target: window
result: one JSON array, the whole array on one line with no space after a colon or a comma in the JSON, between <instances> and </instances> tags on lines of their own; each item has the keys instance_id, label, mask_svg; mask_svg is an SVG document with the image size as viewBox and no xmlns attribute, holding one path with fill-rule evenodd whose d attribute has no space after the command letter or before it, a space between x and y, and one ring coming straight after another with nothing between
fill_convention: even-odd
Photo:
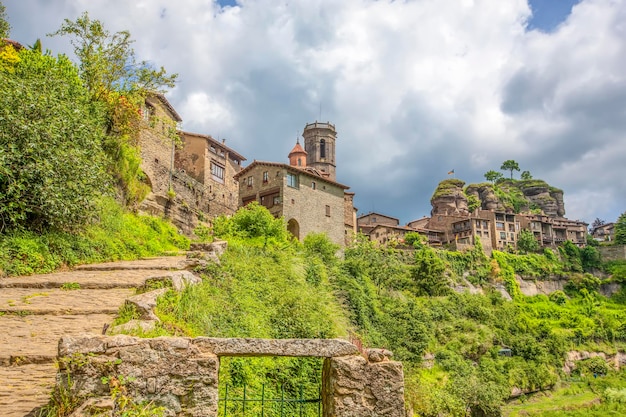
<instances>
[{"instance_id":1,"label":"window","mask_svg":"<svg viewBox=\"0 0 626 417\"><path fill-rule=\"evenodd\" d=\"M505 230L505 226L503 222L496 222L496 229L499 230Z\"/></svg>"},{"instance_id":2,"label":"window","mask_svg":"<svg viewBox=\"0 0 626 417\"><path fill-rule=\"evenodd\" d=\"M224 181L224 177L225 171L224 167L217 164L213 162L211 162L211 171L212 179L218 182L223 183Z\"/></svg>"},{"instance_id":3,"label":"window","mask_svg":"<svg viewBox=\"0 0 626 417\"><path fill-rule=\"evenodd\" d=\"M266 171L264 172L263 173L263 183L267 183L269 179L269 173L270 172Z\"/></svg>"},{"instance_id":4,"label":"window","mask_svg":"<svg viewBox=\"0 0 626 417\"><path fill-rule=\"evenodd\" d=\"M294 188L298 188L298 176L292 173L287 173L287 186Z\"/></svg>"},{"instance_id":5,"label":"window","mask_svg":"<svg viewBox=\"0 0 626 417\"><path fill-rule=\"evenodd\" d=\"M275 195L273 198L273 205L277 205L280 204L280 197L279 195Z\"/></svg>"},{"instance_id":6,"label":"window","mask_svg":"<svg viewBox=\"0 0 626 417\"><path fill-rule=\"evenodd\" d=\"M316 188L316 183L314 182L311 183L311 187L314 191Z\"/></svg>"},{"instance_id":7,"label":"window","mask_svg":"<svg viewBox=\"0 0 626 417\"><path fill-rule=\"evenodd\" d=\"M302 162L301 158L298 158L297 163L298 166L302 166Z\"/></svg>"},{"instance_id":8,"label":"window","mask_svg":"<svg viewBox=\"0 0 626 417\"><path fill-rule=\"evenodd\" d=\"M506 240L506 232L500 232L500 239L502 240Z\"/></svg>"},{"instance_id":9,"label":"window","mask_svg":"<svg viewBox=\"0 0 626 417\"><path fill-rule=\"evenodd\" d=\"M330 210L330 206L328 205L325 206L326 216L329 217L331 216Z\"/></svg>"},{"instance_id":10,"label":"window","mask_svg":"<svg viewBox=\"0 0 626 417\"><path fill-rule=\"evenodd\" d=\"M247 179L247 185L248 187L252 187L253 185L253 176L249 176Z\"/></svg>"},{"instance_id":11,"label":"window","mask_svg":"<svg viewBox=\"0 0 626 417\"><path fill-rule=\"evenodd\" d=\"M326 156L326 143L324 139L321 139L320 144L320 158L325 158Z\"/></svg>"}]
</instances>

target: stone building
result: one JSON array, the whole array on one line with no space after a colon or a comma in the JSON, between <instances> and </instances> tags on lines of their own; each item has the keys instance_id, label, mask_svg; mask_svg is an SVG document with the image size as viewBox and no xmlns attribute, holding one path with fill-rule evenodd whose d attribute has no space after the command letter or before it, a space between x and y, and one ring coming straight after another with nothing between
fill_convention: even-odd
<instances>
[{"instance_id":1,"label":"stone building","mask_svg":"<svg viewBox=\"0 0 626 417\"><path fill-rule=\"evenodd\" d=\"M367 214L362 215L357 218L357 230L361 233L368 235L376 226L380 225L395 226L399 226L399 219L379 213L375 212L371 212Z\"/></svg>"},{"instance_id":2,"label":"stone building","mask_svg":"<svg viewBox=\"0 0 626 417\"><path fill-rule=\"evenodd\" d=\"M141 151L141 168L145 175L145 180L151 190L145 200L141 202L139 209L150 214L167 217L184 233L190 234L199 220L208 220L220 214L231 214L238 208L238 185L233 177L241 168L241 162L246 159L241 155L210 136L180 131L177 125L183 120L162 94L153 94L147 97L141 110L143 118L139 139L139 144Z\"/></svg>"},{"instance_id":3,"label":"stone building","mask_svg":"<svg viewBox=\"0 0 626 417\"><path fill-rule=\"evenodd\" d=\"M350 187L336 182L335 145L336 132L330 123L316 123L305 125L303 134L306 150L301 147L299 140L289 154L289 164L260 161L255 161L235 175L235 180L239 182L239 205L246 205L255 200L264 206L276 217L284 216L290 233L300 240L312 232L318 233L325 232L333 242L343 246L351 239L355 232L356 224L353 203L354 194L345 192Z\"/></svg>"},{"instance_id":4,"label":"stone building","mask_svg":"<svg viewBox=\"0 0 626 417\"><path fill-rule=\"evenodd\" d=\"M182 148L176 152L175 166L179 172L183 172L198 182L201 186L206 196L201 202L202 206L198 208L207 214L211 218L221 215L231 215L238 209L238 195L239 189L238 182L233 178L242 168L242 162L246 160L242 155L225 145L225 141L218 141L208 135L180 131Z\"/></svg>"},{"instance_id":5,"label":"stone building","mask_svg":"<svg viewBox=\"0 0 626 417\"><path fill-rule=\"evenodd\" d=\"M595 241L607 241L609 242L614 240L614 225L616 224L612 223L607 223L596 227L591 230L591 234Z\"/></svg>"}]
</instances>

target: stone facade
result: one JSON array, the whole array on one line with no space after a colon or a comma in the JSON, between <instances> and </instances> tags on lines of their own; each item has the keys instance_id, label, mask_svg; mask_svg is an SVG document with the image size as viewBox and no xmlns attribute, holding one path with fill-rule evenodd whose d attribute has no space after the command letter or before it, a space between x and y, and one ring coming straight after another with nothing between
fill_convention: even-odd
<instances>
[{"instance_id":1,"label":"stone facade","mask_svg":"<svg viewBox=\"0 0 626 417\"><path fill-rule=\"evenodd\" d=\"M211 218L221 215L231 215L238 209L238 183L233 177L242 169L241 165L245 158L234 150L226 146L224 141L220 142L207 135L185 132L180 132L183 146L176 154L176 168L194 179L202 185L205 195L200 208Z\"/></svg>"},{"instance_id":2,"label":"stone facade","mask_svg":"<svg viewBox=\"0 0 626 417\"><path fill-rule=\"evenodd\" d=\"M255 161L235 176L239 183L239 192L240 204L245 205L253 201L257 201L268 209L276 217L283 216L291 233L298 239L302 239L309 233L313 232L318 233L325 232L332 241L342 246L345 244L346 234L345 216L346 206L344 199L344 192L348 187L318 175L317 171L308 168L302 169L290 165L270 162Z\"/></svg>"},{"instance_id":3,"label":"stone facade","mask_svg":"<svg viewBox=\"0 0 626 417\"><path fill-rule=\"evenodd\" d=\"M190 234L200 219L208 220L221 214L232 214L238 207L238 185L232 176L241 169L241 162L245 160L243 156L207 135L177 131L177 124L182 120L163 95L157 94L148 97L142 109L143 120L139 140L142 161L141 167L152 190L138 208L143 211L155 215L168 217L183 233Z\"/></svg>"},{"instance_id":4,"label":"stone facade","mask_svg":"<svg viewBox=\"0 0 626 417\"><path fill-rule=\"evenodd\" d=\"M144 339L124 335L108 336L63 337L59 343L59 367L57 384L69 389L82 405L76 417L91 415L87 404L99 411L94 405L106 403L111 410L111 390L120 385L126 395L136 401L150 401L153 405L165 407L166 416L213 417L218 415L218 392L220 356L284 356L323 357L322 390L323 415L327 417L399 417L405 415L404 388L402 363L389 360L391 353L385 350L373 350L365 357L360 355L357 347L346 341L335 339L240 339L161 337L152 339ZM69 388L67 381L73 381Z\"/></svg>"},{"instance_id":5,"label":"stone facade","mask_svg":"<svg viewBox=\"0 0 626 417\"><path fill-rule=\"evenodd\" d=\"M356 235L357 229L357 210L354 206L354 199L355 193L345 191L344 196L344 214L345 236L345 245L349 245L354 239Z\"/></svg>"}]
</instances>

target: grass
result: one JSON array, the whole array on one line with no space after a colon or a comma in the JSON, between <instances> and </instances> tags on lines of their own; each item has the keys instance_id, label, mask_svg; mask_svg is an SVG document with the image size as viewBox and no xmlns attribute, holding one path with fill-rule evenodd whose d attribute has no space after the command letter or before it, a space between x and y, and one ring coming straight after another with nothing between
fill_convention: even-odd
<instances>
[{"instance_id":1,"label":"grass","mask_svg":"<svg viewBox=\"0 0 626 417\"><path fill-rule=\"evenodd\" d=\"M14 231L0 235L0 273L11 276L28 275L38 273L49 273L61 268L72 267L79 264L121 260L129 260L159 255L169 255L178 253L189 248L189 239L181 235L171 223L157 217L135 214L125 211L114 199L104 198L98 203L97 221L80 232L72 233L56 230L48 230L40 232L26 231Z\"/></svg>"}]
</instances>

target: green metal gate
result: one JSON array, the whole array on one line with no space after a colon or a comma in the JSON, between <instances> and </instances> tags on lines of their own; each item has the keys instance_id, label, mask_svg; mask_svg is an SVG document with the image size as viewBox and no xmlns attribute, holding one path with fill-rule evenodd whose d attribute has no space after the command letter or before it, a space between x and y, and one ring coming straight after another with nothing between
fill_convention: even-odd
<instances>
[{"instance_id":1,"label":"green metal gate","mask_svg":"<svg viewBox=\"0 0 626 417\"><path fill-rule=\"evenodd\" d=\"M295 398L291 397L285 392L284 385L280 388L279 398L268 398L266 394L265 385L262 385L261 392L251 395L245 385L240 389L235 390L226 385L223 397L218 399L218 413L219 417L241 417L245 416L252 417L321 417L322 406L321 395L321 391L316 398L304 398L302 386L300 387L298 396Z\"/></svg>"}]
</instances>

